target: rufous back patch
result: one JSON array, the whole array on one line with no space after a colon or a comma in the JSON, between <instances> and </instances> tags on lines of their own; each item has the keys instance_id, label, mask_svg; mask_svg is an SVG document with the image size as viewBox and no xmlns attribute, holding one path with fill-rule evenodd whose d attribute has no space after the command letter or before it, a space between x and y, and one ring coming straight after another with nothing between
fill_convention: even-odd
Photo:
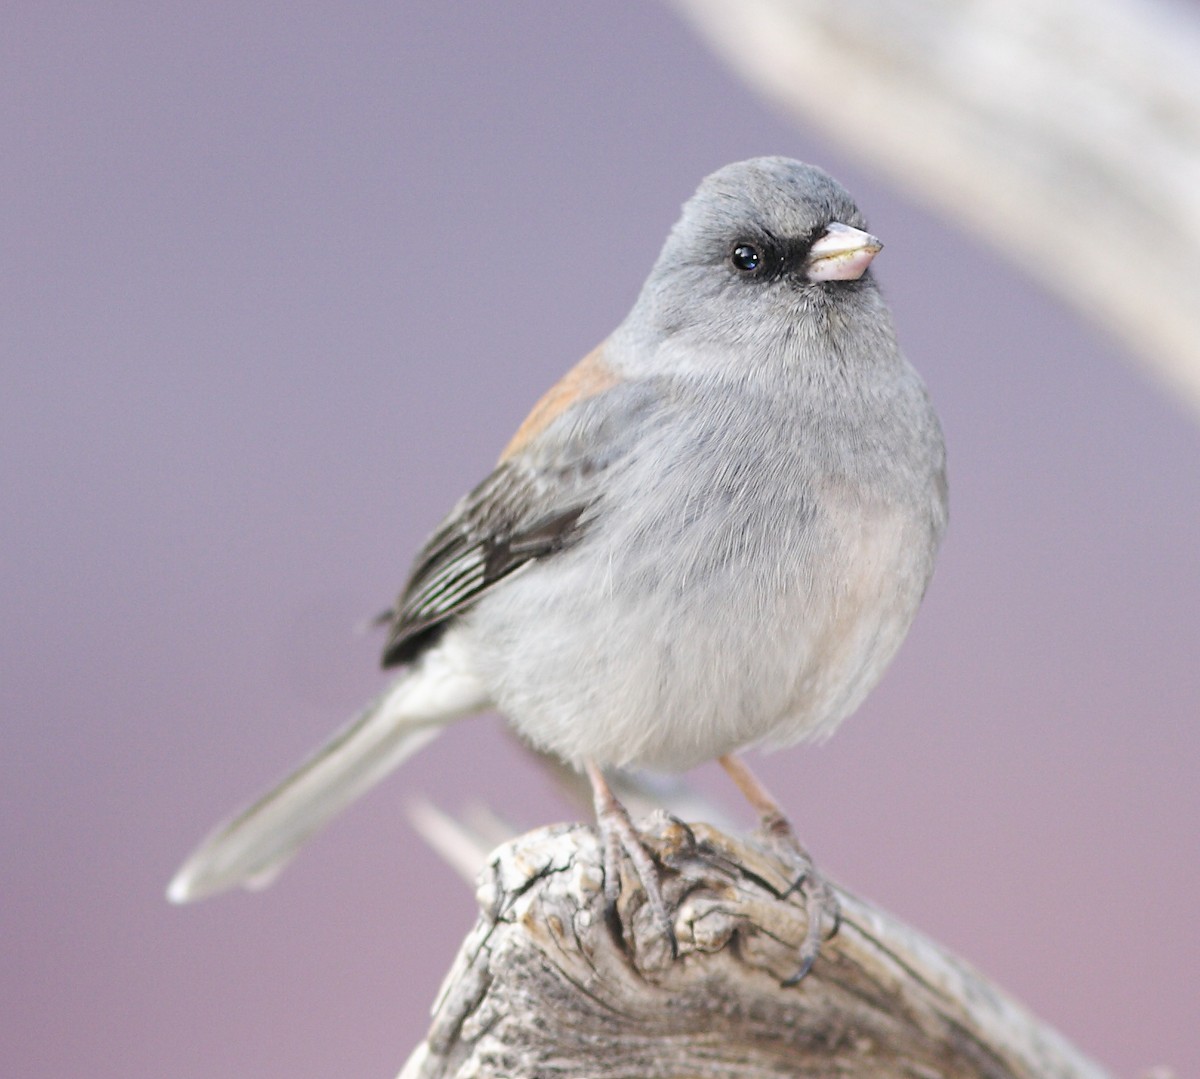
<instances>
[{"instance_id":1,"label":"rufous back patch","mask_svg":"<svg viewBox=\"0 0 1200 1079\"><path fill-rule=\"evenodd\" d=\"M620 379L604 360L604 346L602 343L590 352L540 398L504 450L500 457L500 462L506 461L525 447L560 415L575 403L596 395L615 385Z\"/></svg>"}]
</instances>

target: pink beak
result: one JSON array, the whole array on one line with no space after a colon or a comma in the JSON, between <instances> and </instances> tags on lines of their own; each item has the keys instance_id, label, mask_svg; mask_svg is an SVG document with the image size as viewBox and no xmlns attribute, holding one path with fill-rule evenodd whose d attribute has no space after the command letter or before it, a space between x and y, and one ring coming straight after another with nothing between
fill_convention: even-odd
<instances>
[{"instance_id":1,"label":"pink beak","mask_svg":"<svg viewBox=\"0 0 1200 1079\"><path fill-rule=\"evenodd\" d=\"M834 221L812 245L805 263L805 269L809 281L857 280L861 277L883 245L877 238L866 232Z\"/></svg>"}]
</instances>

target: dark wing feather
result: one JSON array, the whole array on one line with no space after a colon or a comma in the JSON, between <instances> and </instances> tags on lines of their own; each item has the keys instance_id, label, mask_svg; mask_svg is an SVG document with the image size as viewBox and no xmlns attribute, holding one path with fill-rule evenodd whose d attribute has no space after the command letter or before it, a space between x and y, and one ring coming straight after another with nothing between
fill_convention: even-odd
<instances>
[{"instance_id":1,"label":"dark wing feather","mask_svg":"<svg viewBox=\"0 0 1200 1079\"><path fill-rule=\"evenodd\" d=\"M437 637L448 619L472 605L485 591L528 562L558 551L575 541L582 532L581 518L589 503L584 498L565 506L548 501L542 487L527 468L505 463L467 495L420 552L408 582L389 618L391 628L382 659L385 667L408 662Z\"/></svg>"},{"instance_id":2,"label":"dark wing feather","mask_svg":"<svg viewBox=\"0 0 1200 1079\"><path fill-rule=\"evenodd\" d=\"M620 382L570 406L536 439L515 456L508 458L462 500L422 549L400 598L384 620L391 626L383 657L385 667L408 662L436 640L450 619L467 609L497 583L529 563L568 548L585 533L596 513L606 471L617 466L648 429L652 431L673 398L659 379Z\"/></svg>"}]
</instances>

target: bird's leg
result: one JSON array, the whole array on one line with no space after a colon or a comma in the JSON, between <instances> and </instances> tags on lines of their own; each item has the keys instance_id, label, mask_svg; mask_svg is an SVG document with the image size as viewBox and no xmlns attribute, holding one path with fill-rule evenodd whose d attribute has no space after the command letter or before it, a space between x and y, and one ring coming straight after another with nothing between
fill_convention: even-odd
<instances>
[{"instance_id":1,"label":"bird's leg","mask_svg":"<svg viewBox=\"0 0 1200 1079\"><path fill-rule=\"evenodd\" d=\"M592 787L596 817L603 846L604 895L610 909L615 910L620 891L621 856L622 851L629 857L640 880L653 915L670 946L672 956L677 952L673 926L662 892L659 874L651 855L634 826L627 810L612 792L600 768L593 761L586 761L585 770Z\"/></svg>"},{"instance_id":2,"label":"bird's leg","mask_svg":"<svg viewBox=\"0 0 1200 1079\"><path fill-rule=\"evenodd\" d=\"M782 847L800 863L800 872L788 893L795 891L802 893L807 918L806 937L800 946L800 969L786 984L796 984L808 973L819 953L822 940L836 934L840 923L840 907L832 888L817 871L810 855L800 842L780 805L744 762L733 754L727 754L717 759L759 815L761 832L775 848Z\"/></svg>"}]
</instances>

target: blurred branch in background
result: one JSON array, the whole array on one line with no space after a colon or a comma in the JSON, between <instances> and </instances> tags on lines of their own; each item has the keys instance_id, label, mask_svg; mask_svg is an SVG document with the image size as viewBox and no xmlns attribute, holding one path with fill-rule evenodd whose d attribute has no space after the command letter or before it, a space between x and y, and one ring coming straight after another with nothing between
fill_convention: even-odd
<instances>
[{"instance_id":1,"label":"blurred branch in background","mask_svg":"<svg viewBox=\"0 0 1200 1079\"><path fill-rule=\"evenodd\" d=\"M753 86L836 139L938 212L953 216L1098 325L1118 334L1172 392L1200 413L1200 13L1163 0L721 0L672 0L717 51Z\"/></svg>"},{"instance_id":2,"label":"blurred branch in background","mask_svg":"<svg viewBox=\"0 0 1200 1079\"><path fill-rule=\"evenodd\" d=\"M606 915L599 844L593 829L580 826L543 827L484 856L494 825L488 820L481 835L426 806L423 830L462 867L481 858L480 916L442 987L429 1035L412 1055L400 1079L498 1079L502 1076L572 1077L686 1076L728 1079L820 1075L875 1079L900 1075L966 1079L1106 1079L1106 1074L971 969L893 918L840 890L843 924L801 983L788 985L806 925L803 905L793 890L796 869L755 842L734 839L705 824L689 827L659 813L643 828L660 870L680 954L672 957L636 879L626 878L614 918Z\"/></svg>"}]
</instances>

